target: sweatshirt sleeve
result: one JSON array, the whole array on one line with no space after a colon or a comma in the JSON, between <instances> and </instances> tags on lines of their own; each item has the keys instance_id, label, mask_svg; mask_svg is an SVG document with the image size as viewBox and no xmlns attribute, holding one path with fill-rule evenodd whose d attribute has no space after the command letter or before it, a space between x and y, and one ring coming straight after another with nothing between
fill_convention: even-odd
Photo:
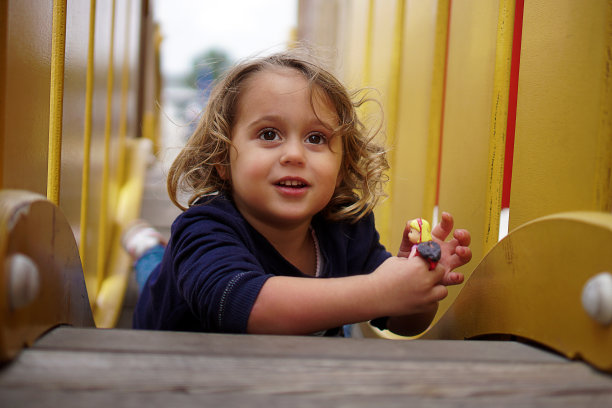
<instances>
[{"instance_id":1,"label":"sweatshirt sleeve","mask_svg":"<svg viewBox=\"0 0 612 408\"><path fill-rule=\"evenodd\" d=\"M356 224L351 226L351 230L349 242L349 248L347 251L347 256L349 263L349 269L355 273L371 273L391 255L380 242L380 238L375 226L375 221L373 213L370 213Z\"/></svg>"},{"instance_id":2,"label":"sweatshirt sleeve","mask_svg":"<svg viewBox=\"0 0 612 408\"><path fill-rule=\"evenodd\" d=\"M208 331L239 333L246 332L249 316L255 301L262 287L271 274L267 274L253 254L254 249L240 223L234 222L213 212L206 217L186 216L173 232L172 253L174 277L179 294L188 305L192 313L201 323L204 329Z\"/></svg>"}]
</instances>

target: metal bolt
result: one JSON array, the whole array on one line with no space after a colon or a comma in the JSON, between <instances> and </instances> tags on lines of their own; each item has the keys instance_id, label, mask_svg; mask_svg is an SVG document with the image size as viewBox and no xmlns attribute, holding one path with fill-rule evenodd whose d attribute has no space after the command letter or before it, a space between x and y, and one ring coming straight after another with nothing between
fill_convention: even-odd
<instances>
[{"instance_id":1,"label":"metal bolt","mask_svg":"<svg viewBox=\"0 0 612 408\"><path fill-rule=\"evenodd\" d=\"M608 272L603 272L594 276L588 280L583 288L582 295L582 303L583 307L589 316L602 325L609 325L612 321L612 275Z\"/></svg>"},{"instance_id":2,"label":"metal bolt","mask_svg":"<svg viewBox=\"0 0 612 408\"><path fill-rule=\"evenodd\" d=\"M9 256L5 261L5 269L8 273L9 283L9 304L12 310L18 309L28 305L37 297L40 287L40 275L37 266L32 259L25 255L17 253Z\"/></svg>"}]
</instances>

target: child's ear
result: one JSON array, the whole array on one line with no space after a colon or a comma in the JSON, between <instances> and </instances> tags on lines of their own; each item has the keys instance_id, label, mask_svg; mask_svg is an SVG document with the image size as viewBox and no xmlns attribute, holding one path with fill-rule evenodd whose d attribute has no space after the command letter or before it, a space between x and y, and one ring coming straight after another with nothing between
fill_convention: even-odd
<instances>
[{"instance_id":1,"label":"child's ear","mask_svg":"<svg viewBox=\"0 0 612 408\"><path fill-rule=\"evenodd\" d=\"M219 176L222 180L226 181L229 179L228 168L227 170L226 166L220 165L215 165L215 168Z\"/></svg>"}]
</instances>

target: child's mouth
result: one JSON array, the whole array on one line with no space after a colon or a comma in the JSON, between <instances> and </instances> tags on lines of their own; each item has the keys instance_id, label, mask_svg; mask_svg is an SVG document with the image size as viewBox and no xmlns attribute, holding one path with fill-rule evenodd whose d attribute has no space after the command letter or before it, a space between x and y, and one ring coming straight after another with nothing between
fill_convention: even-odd
<instances>
[{"instance_id":1,"label":"child's mouth","mask_svg":"<svg viewBox=\"0 0 612 408\"><path fill-rule=\"evenodd\" d=\"M303 188L307 186L307 184L301 181L295 180L284 180L277 183L277 186L289 188Z\"/></svg>"}]
</instances>

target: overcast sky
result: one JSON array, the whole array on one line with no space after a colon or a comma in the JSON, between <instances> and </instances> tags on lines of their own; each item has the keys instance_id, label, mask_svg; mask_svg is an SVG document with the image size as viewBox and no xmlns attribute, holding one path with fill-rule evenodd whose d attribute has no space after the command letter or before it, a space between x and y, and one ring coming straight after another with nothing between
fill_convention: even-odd
<instances>
[{"instance_id":1,"label":"overcast sky","mask_svg":"<svg viewBox=\"0 0 612 408\"><path fill-rule=\"evenodd\" d=\"M291 30L297 25L297 0L154 0L155 20L160 23L163 40L161 48L162 58L162 71L169 76L180 75L189 71L194 57L212 47L224 49L233 60L284 48L290 37Z\"/></svg>"}]
</instances>

